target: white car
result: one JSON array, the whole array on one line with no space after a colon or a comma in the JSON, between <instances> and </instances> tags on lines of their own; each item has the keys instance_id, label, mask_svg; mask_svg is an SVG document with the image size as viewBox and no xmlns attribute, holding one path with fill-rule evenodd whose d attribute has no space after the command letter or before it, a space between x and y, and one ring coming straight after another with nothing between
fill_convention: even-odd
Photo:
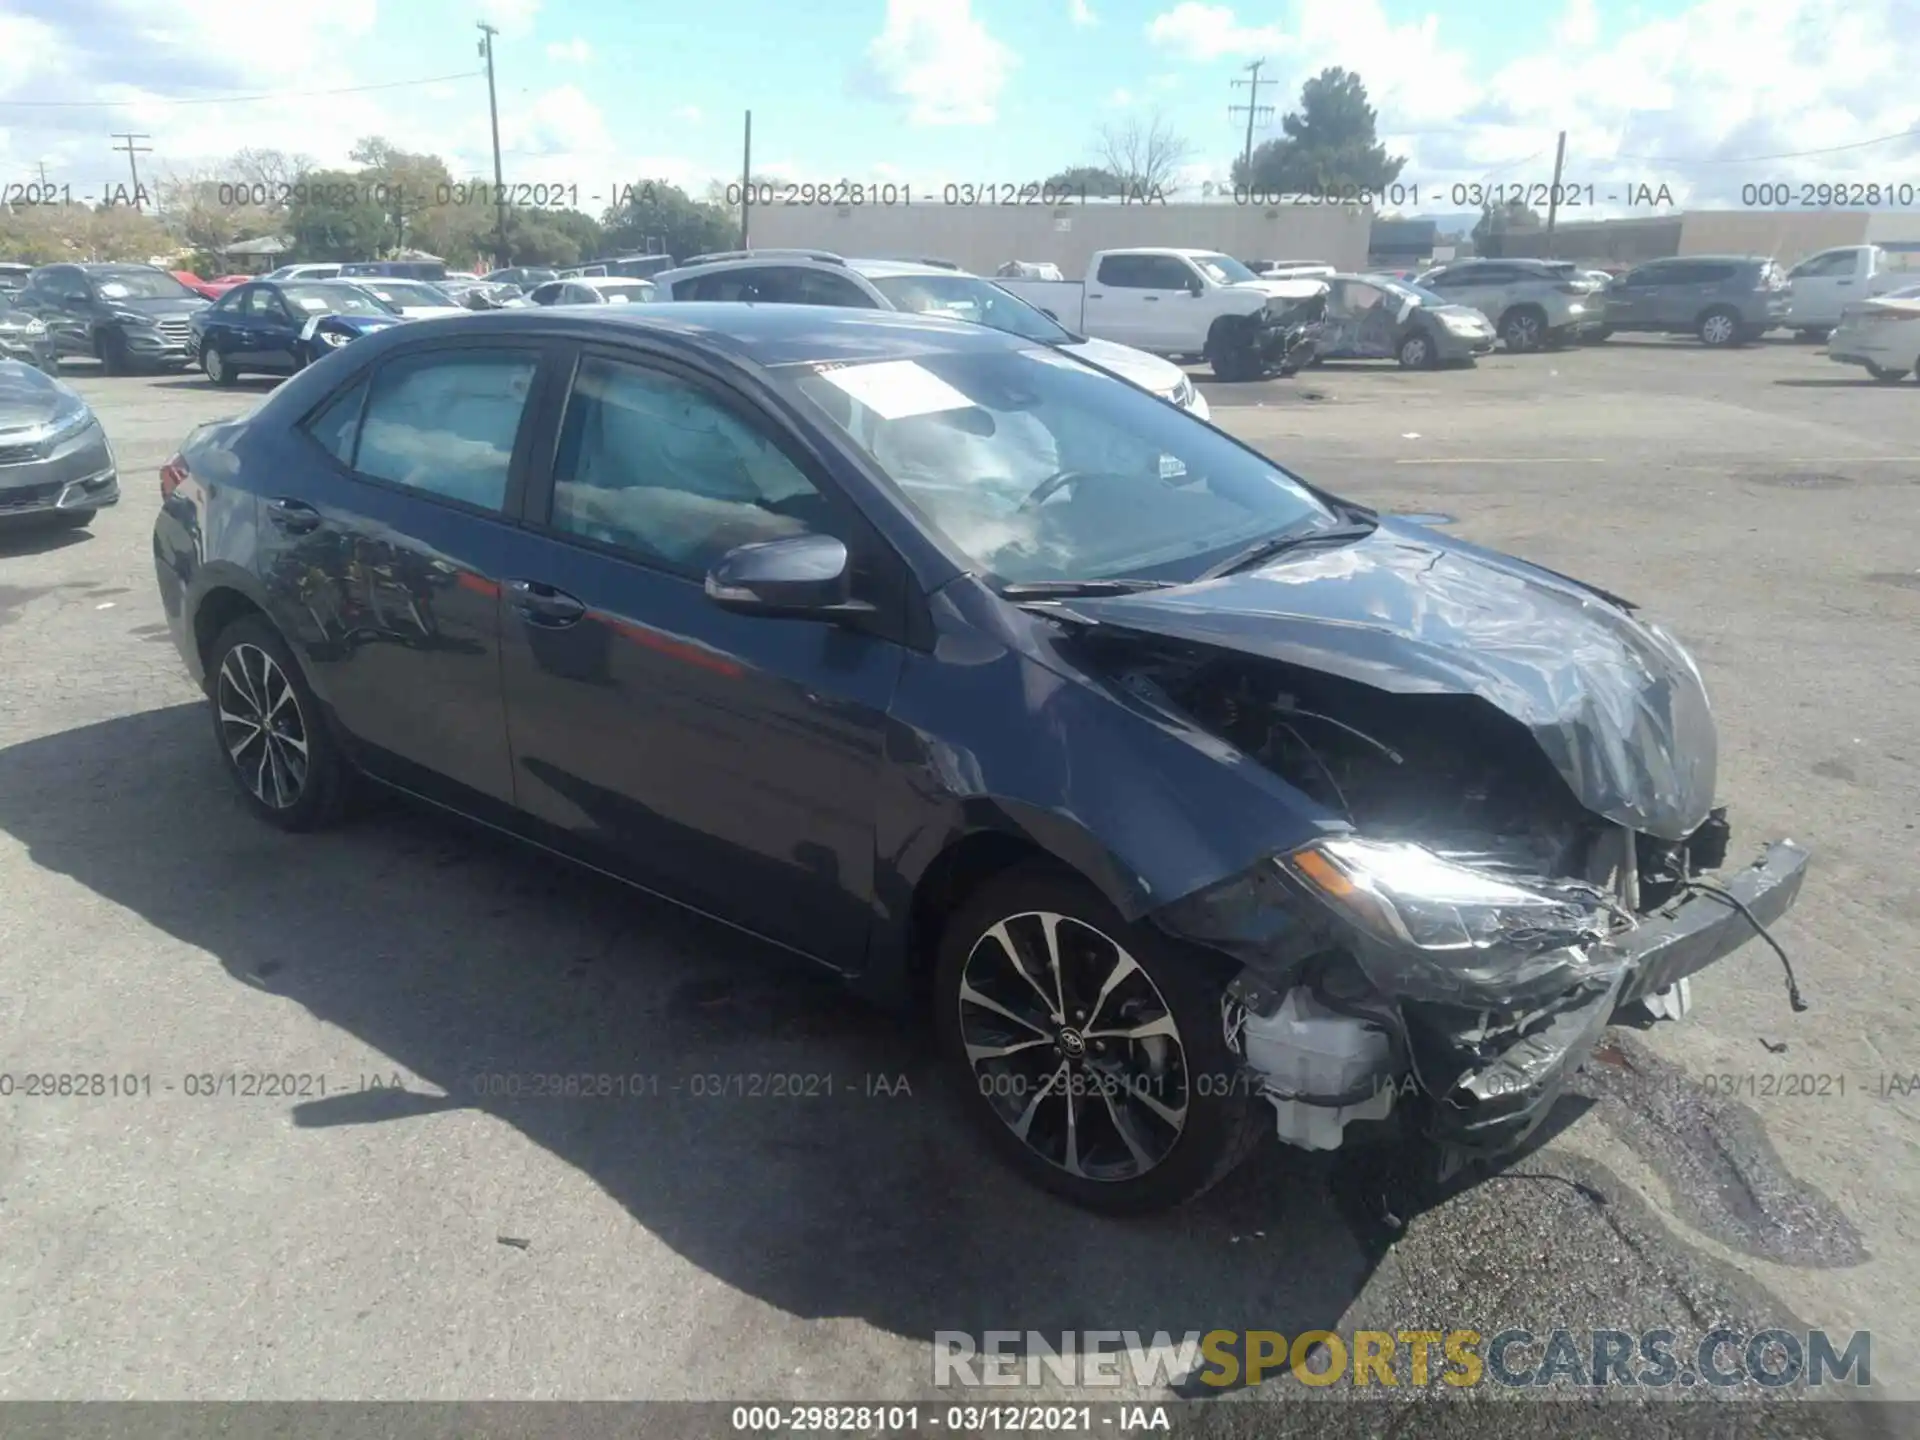
<instances>
[{"instance_id":1,"label":"white car","mask_svg":"<svg viewBox=\"0 0 1920 1440\"><path fill-rule=\"evenodd\" d=\"M964 272L913 261L844 258L823 252L762 253L683 267L653 277L664 293L675 300L826 304L942 315L1019 335L1087 361L1208 421L1209 405L1183 369L1155 355L1132 347L1072 332L1000 283Z\"/></svg>"},{"instance_id":2,"label":"white car","mask_svg":"<svg viewBox=\"0 0 1920 1440\"><path fill-rule=\"evenodd\" d=\"M1863 367L1874 380L1886 383L1897 382L1910 373L1920 374L1920 285L1911 285L1845 308L1827 346L1829 358L1840 363Z\"/></svg>"},{"instance_id":3,"label":"white car","mask_svg":"<svg viewBox=\"0 0 1920 1440\"><path fill-rule=\"evenodd\" d=\"M474 313L455 302L451 296L428 282L362 275L345 281L397 310L406 319L429 318L446 315L463 315Z\"/></svg>"}]
</instances>

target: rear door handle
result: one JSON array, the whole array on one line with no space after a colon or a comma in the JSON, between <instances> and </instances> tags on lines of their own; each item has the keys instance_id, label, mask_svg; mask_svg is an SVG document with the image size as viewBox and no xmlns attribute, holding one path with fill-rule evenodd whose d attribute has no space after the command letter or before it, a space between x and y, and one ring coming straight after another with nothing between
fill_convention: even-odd
<instances>
[{"instance_id":1,"label":"rear door handle","mask_svg":"<svg viewBox=\"0 0 1920 1440\"><path fill-rule=\"evenodd\" d=\"M542 582L515 579L506 581L505 588L517 612L530 623L550 627L562 627L577 622L586 614L587 606L579 599Z\"/></svg>"},{"instance_id":2,"label":"rear door handle","mask_svg":"<svg viewBox=\"0 0 1920 1440\"><path fill-rule=\"evenodd\" d=\"M267 502L269 519L276 527L290 534L301 534L308 533L318 528L322 522L322 516L313 506L301 501L277 497Z\"/></svg>"}]
</instances>

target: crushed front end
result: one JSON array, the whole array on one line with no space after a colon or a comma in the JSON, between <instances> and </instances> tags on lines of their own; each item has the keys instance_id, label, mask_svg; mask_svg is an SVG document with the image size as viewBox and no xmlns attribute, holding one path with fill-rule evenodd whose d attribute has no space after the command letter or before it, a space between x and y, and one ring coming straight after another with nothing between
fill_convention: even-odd
<instances>
[{"instance_id":1,"label":"crushed front end","mask_svg":"<svg viewBox=\"0 0 1920 1440\"><path fill-rule=\"evenodd\" d=\"M1761 934L1796 901L1808 855L1788 840L1767 846L1751 866L1725 871L1730 829L1724 809L1683 818L1680 806L1608 804L1645 828L1596 812L1594 800L1621 802L1586 774L1577 798L1565 758L1527 726L1474 694L1397 693L1269 659L1138 637L1121 642L1121 682L1139 697L1181 712L1315 801L1332 817L1320 837L1156 911L1154 921L1177 938L1232 956L1242 967L1223 1000L1222 1026L1256 1089L1274 1105L1281 1139L1313 1149L1341 1146L1351 1121L1411 1120L1440 1147L1442 1172L1515 1149L1536 1129L1610 1022L1630 1011L1675 1018L1686 1009L1688 977ZM1683 755L1633 755L1615 745L1612 774L1699 775Z\"/></svg>"}]
</instances>

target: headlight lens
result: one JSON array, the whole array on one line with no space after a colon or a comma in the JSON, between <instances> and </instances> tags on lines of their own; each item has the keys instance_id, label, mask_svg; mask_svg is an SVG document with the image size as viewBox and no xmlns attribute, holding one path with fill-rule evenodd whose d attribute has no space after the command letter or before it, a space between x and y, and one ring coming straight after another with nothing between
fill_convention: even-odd
<instances>
[{"instance_id":1,"label":"headlight lens","mask_svg":"<svg viewBox=\"0 0 1920 1440\"><path fill-rule=\"evenodd\" d=\"M1611 932L1613 912L1600 891L1577 882L1527 884L1453 862L1418 844L1343 837L1317 841L1281 859L1281 867L1397 960L1361 954L1361 964L1380 988L1412 997L1458 1001L1473 995L1507 995L1546 978L1567 986L1619 963L1587 951Z\"/></svg>"},{"instance_id":2,"label":"headlight lens","mask_svg":"<svg viewBox=\"0 0 1920 1440\"><path fill-rule=\"evenodd\" d=\"M319 331L318 338L325 344L332 347L337 347L345 345L351 337L336 331Z\"/></svg>"},{"instance_id":3,"label":"headlight lens","mask_svg":"<svg viewBox=\"0 0 1920 1440\"><path fill-rule=\"evenodd\" d=\"M1172 403L1183 408L1189 407L1193 404L1194 390L1190 377L1184 377L1167 393L1166 398Z\"/></svg>"},{"instance_id":4,"label":"headlight lens","mask_svg":"<svg viewBox=\"0 0 1920 1440\"><path fill-rule=\"evenodd\" d=\"M112 319L123 324L130 324L151 327L157 325L157 317L138 312L125 311L113 313Z\"/></svg>"}]
</instances>

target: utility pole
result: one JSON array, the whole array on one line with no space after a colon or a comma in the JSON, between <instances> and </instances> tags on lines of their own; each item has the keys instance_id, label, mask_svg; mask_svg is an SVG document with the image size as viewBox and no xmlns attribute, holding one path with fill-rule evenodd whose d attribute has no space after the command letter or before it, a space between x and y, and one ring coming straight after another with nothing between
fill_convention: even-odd
<instances>
[{"instance_id":1,"label":"utility pole","mask_svg":"<svg viewBox=\"0 0 1920 1440\"><path fill-rule=\"evenodd\" d=\"M1271 116L1275 107L1259 105L1258 96L1262 84L1272 84L1272 81L1261 81L1260 72L1266 62L1262 59L1251 62L1247 67L1249 78L1232 80L1232 85L1237 88L1243 85L1249 87L1249 102L1244 106L1234 105L1229 107L1230 115L1245 111L1247 118L1245 145L1243 156L1243 183L1250 187L1252 182L1251 158L1256 120Z\"/></svg>"},{"instance_id":2,"label":"utility pole","mask_svg":"<svg viewBox=\"0 0 1920 1440\"><path fill-rule=\"evenodd\" d=\"M1566 131L1559 132L1552 181L1549 196L1549 205L1543 244L1543 258L1551 258L1553 254L1553 241L1557 212L1558 193L1561 185L1566 144Z\"/></svg>"},{"instance_id":3,"label":"utility pole","mask_svg":"<svg viewBox=\"0 0 1920 1440\"><path fill-rule=\"evenodd\" d=\"M483 21L476 24L482 33L480 52L486 60L495 188L496 228L496 264L503 267L510 264L506 240L506 204L503 181L494 69L493 40L498 31L492 24Z\"/></svg>"},{"instance_id":4,"label":"utility pole","mask_svg":"<svg viewBox=\"0 0 1920 1440\"><path fill-rule=\"evenodd\" d=\"M50 188L47 176L46 163L42 160L37 163L39 179L43 198Z\"/></svg>"},{"instance_id":5,"label":"utility pole","mask_svg":"<svg viewBox=\"0 0 1920 1440\"><path fill-rule=\"evenodd\" d=\"M741 182L742 194L741 198L740 247L743 251L749 248L749 208L752 202L751 141L751 110L745 113Z\"/></svg>"},{"instance_id":6,"label":"utility pole","mask_svg":"<svg viewBox=\"0 0 1920 1440\"><path fill-rule=\"evenodd\" d=\"M133 188L132 198L136 211L140 209L139 197L141 192L136 155L142 153L151 153L151 146L137 146L133 143L137 140L149 140L151 135L120 132L113 132L111 137L126 143L110 147L116 151L126 153L128 157Z\"/></svg>"}]
</instances>

